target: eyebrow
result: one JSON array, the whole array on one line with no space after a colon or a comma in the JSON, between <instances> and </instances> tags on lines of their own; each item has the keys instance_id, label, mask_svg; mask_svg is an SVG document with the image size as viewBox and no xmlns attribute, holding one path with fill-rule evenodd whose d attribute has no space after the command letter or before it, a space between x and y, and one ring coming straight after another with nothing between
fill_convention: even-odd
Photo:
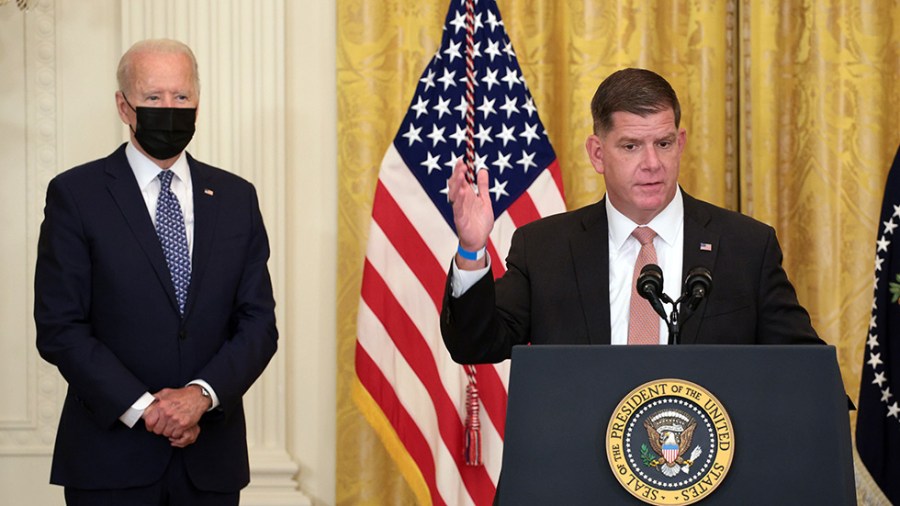
<instances>
[{"instance_id":1,"label":"eyebrow","mask_svg":"<svg viewBox=\"0 0 900 506\"><path fill-rule=\"evenodd\" d=\"M180 89L170 90L164 87L155 86L153 87L147 87L138 91L143 94L151 94L172 93L178 95L186 95L191 96L193 93L193 91L189 89Z\"/></svg>"},{"instance_id":2,"label":"eyebrow","mask_svg":"<svg viewBox=\"0 0 900 506\"><path fill-rule=\"evenodd\" d=\"M618 140L619 143L625 143L640 144L645 140L642 138L627 137L623 137ZM667 141L674 142L677 137L677 133L671 133L659 138L655 138L652 142Z\"/></svg>"}]
</instances>

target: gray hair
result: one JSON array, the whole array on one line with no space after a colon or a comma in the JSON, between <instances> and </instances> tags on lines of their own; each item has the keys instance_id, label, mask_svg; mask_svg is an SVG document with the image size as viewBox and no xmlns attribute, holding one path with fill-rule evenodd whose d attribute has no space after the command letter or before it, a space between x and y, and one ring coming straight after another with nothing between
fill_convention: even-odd
<instances>
[{"instance_id":1,"label":"gray hair","mask_svg":"<svg viewBox=\"0 0 900 506\"><path fill-rule=\"evenodd\" d=\"M133 79L132 72L132 65L134 55L145 52L157 53L184 54L191 60L193 77L192 78L195 91L199 96L200 89L200 85L197 61L194 54L189 46L179 41L170 39L147 39L135 43L124 53L120 60L117 70L117 78L119 91L124 92L129 89Z\"/></svg>"}]
</instances>

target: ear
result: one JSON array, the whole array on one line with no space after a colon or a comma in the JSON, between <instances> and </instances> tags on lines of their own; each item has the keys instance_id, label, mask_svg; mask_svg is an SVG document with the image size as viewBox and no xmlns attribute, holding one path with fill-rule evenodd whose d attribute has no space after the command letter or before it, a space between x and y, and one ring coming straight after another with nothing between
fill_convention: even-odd
<instances>
[{"instance_id":1,"label":"ear","mask_svg":"<svg viewBox=\"0 0 900 506\"><path fill-rule=\"evenodd\" d=\"M592 134L587 139L585 143L585 147L590 161L595 170L599 174L604 174L603 154L604 156L603 147L603 142L596 134Z\"/></svg>"},{"instance_id":2,"label":"ear","mask_svg":"<svg viewBox=\"0 0 900 506\"><path fill-rule=\"evenodd\" d=\"M684 149L686 145L686 130L683 128L681 128L678 133L678 136L676 141L678 146L678 152L680 156Z\"/></svg>"},{"instance_id":3,"label":"ear","mask_svg":"<svg viewBox=\"0 0 900 506\"><path fill-rule=\"evenodd\" d=\"M132 121L131 119L135 113L128 104L125 99L124 94L120 91L116 91L115 96L117 111L120 117L121 121L127 125L131 125Z\"/></svg>"}]
</instances>

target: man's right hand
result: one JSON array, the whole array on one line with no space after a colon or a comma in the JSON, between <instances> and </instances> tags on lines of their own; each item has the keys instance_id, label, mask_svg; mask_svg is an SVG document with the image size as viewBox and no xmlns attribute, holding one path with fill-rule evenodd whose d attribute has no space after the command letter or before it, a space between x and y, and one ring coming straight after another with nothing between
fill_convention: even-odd
<instances>
[{"instance_id":1,"label":"man's right hand","mask_svg":"<svg viewBox=\"0 0 900 506\"><path fill-rule=\"evenodd\" d=\"M197 441L200 431L199 425L194 426L189 428L182 432L179 437L169 437L170 445L177 448L183 448Z\"/></svg>"},{"instance_id":2,"label":"man's right hand","mask_svg":"<svg viewBox=\"0 0 900 506\"><path fill-rule=\"evenodd\" d=\"M196 424L183 429L178 428L174 429L169 435L165 435L170 441L171 446L179 448L183 448L197 441L201 428ZM158 402L154 402L144 410L142 417L145 421L145 425L148 431L163 435L161 432L157 432L153 430L155 426L158 426L161 419Z\"/></svg>"},{"instance_id":3,"label":"man's right hand","mask_svg":"<svg viewBox=\"0 0 900 506\"><path fill-rule=\"evenodd\" d=\"M449 182L448 197L451 203L460 246L467 251L477 251L486 246L494 221L494 216L488 188L488 173L486 169L477 171L476 180L478 190L477 194L467 179L467 166L461 157L457 162ZM474 270L482 268L487 265L486 257L479 260L468 260L456 254L456 266L463 270Z\"/></svg>"},{"instance_id":4,"label":"man's right hand","mask_svg":"<svg viewBox=\"0 0 900 506\"><path fill-rule=\"evenodd\" d=\"M154 394L156 401L147 408L142 416L147 430L156 434L171 438L179 439L184 431L197 425L202 416L210 406L210 399L200 394L200 386L192 384L182 388L173 389L165 388Z\"/></svg>"}]
</instances>

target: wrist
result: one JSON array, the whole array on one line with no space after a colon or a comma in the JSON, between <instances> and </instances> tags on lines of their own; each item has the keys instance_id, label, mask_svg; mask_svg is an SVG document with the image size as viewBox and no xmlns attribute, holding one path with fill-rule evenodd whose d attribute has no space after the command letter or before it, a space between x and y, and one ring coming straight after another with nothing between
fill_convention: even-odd
<instances>
[{"instance_id":1,"label":"wrist","mask_svg":"<svg viewBox=\"0 0 900 506\"><path fill-rule=\"evenodd\" d=\"M209 391L202 385L197 383L193 383L189 386L197 387L197 389L203 398L209 403L205 410L207 411L212 408L213 402L212 396Z\"/></svg>"},{"instance_id":2,"label":"wrist","mask_svg":"<svg viewBox=\"0 0 900 506\"><path fill-rule=\"evenodd\" d=\"M479 249L473 251L466 249L460 244L458 247L457 253L461 258L472 261L480 261L485 257L486 253L486 246L484 246Z\"/></svg>"}]
</instances>

